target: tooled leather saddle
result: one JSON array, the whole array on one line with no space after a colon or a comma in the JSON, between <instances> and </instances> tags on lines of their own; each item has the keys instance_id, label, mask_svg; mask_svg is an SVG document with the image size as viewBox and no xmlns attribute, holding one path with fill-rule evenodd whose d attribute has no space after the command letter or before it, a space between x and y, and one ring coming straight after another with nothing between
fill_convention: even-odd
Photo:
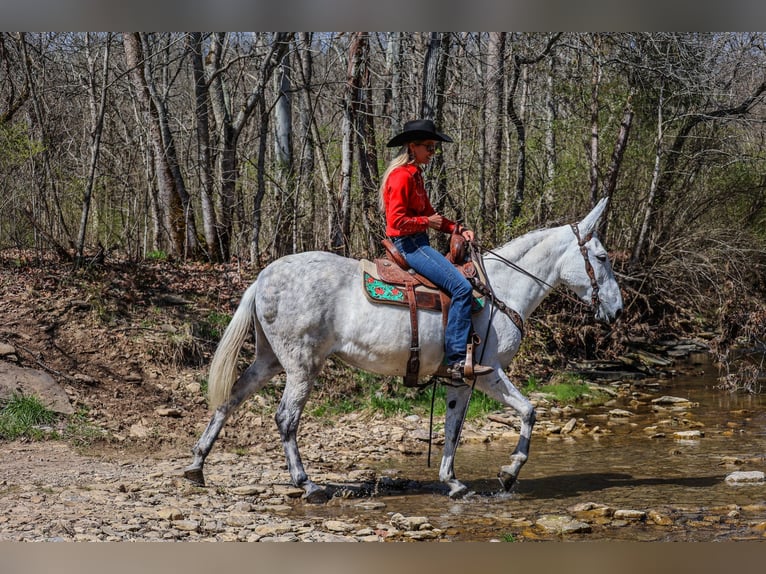
<instances>
[{"instance_id":1,"label":"tooled leather saddle","mask_svg":"<svg viewBox=\"0 0 766 574\"><path fill-rule=\"evenodd\" d=\"M418 387L418 375L420 367L418 323L417 310L434 310L442 312L443 324L446 328L450 297L425 277L415 272L407 263L403 255L387 237L381 241L386 250L385 257L372 260L360 260L365 293L371 302L405 306L409 308L411 329L410 353L404 378L405 387ZM471 260L466 258L466 240L461 236L453 233L450 243L450 251L445 257L470 281L478 275L477 268ZM474 290L473 312L478 312L484 307L484 297Z\"/></svg>"}]
</instances>

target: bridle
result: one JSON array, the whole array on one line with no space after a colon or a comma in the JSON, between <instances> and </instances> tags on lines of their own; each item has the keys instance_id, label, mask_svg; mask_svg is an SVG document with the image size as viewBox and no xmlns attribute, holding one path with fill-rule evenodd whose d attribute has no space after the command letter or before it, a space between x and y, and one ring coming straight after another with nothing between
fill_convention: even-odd
<instances>
[{"instance_id":1,"label":"bridle","mask_svg":"<svg viewBox=\"0 0 766 574\"><path fill-rule=\"evenodd\" d=\"M599 287L595 276L595 272L588 256L587 242L591 240L593 232L581 238L577 223L572 223L570 226L577 240L580 251L584 259L586 272L591 282L592 291L591 300L591 305L594 309L597 314L601 304L599 296Z\"/></svg>"},{"instance_id":2,"label":"bridle","mask_svg":"<svg viewBox=\"0 0 766 574\"><path fill-rule=\"evenodd\" d=\"M601 304L599 294L599 288L594 269L589 258L587 244L593 237L593 232L581 237L577 222L569 225L577 240L579 249L584 259L586 273L589 277L592 289L591 300L591 306L597 314ZM469 242L470 255L474 262L484 270L483 261L480 253L488 253L505 265L523 274L544 286L553 290L554 286L524 269L517 264L503 257L493 250L483 247L476 242ZM473 287L483 295L487 296L496 308L507 315L520 331L523 337L524 332L523 325L523 320L520 314L508 306L496 296L491 286L487 283L483 283L475 276L471 281ZM579 304L580 300L565 292L564 296L574 302ZM484 278L488 276L483 272Z\"/></svg>"}]
</instances>

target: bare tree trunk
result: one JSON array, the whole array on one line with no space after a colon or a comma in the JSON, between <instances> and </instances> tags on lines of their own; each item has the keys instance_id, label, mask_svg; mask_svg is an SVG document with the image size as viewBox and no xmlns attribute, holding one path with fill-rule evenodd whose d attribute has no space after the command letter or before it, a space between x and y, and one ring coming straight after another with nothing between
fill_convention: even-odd
<instances>
[{"instance_id":1,"label":"bare tree trunk","mask_svg":"<svg viewBox=\"0 0 766 574\"><path fill-rule=\"evenodd\" d=\"M276 184L280 207L278 216L279 220L274 244L275 248L275 258L297 250L297 200L294 193L294 182L292 132L292 102L289 52L286 52L279 65L275 78L278 94L275 109L275 130L274 149L277 165Z\"/></svg>"},{"instance_id":2,"label":"bare tree trunk","mask_svg":"<svg viewBox=\"0 0 766 574\"><path fill-rule=\"evenodd\" d=\"M354 140L354 77L355 51L358 47L360 32L352 35L349 50L349 55L343 101L341 160L341 169L340 194L337 200L338 217L332 230L331 245L333 251L345 255L349 253L351 206L351 183L353 164Z\"/></svg>"},{"instance_id":3,"label":"bare tree trunk","mask_svg":"<svg viewBox=\"0 0 766 574\"><path fill-rule=\"evenodd\" d=\"M555 92L555 81L557 73L558 63L556 53L552 52L549 59L550 66L546 80L545 103L545 150L544 154L545 178L540 204L539 215L540 221L545 221L549 218L555 198L555 186L557 162L556 141L556 125L558 118L558 107Z\"/></svg>"},{"instance_id":4,"label":"bare tree trunk","mask_svg":"<svg viewBox=\"0 0 766 574\"><path fill-rule=\"evenodd\" d=\"M387 70L390 77L390 103L388 113L390 120L390 129L392 135L399 132L403 126L402 109L402 32L392 32L387 35L388 39L387 54Z\"/></svg>"},{"instance_id":5,"label":"bare tree trunk","mask_svg":"<svg viewBox=\"0 0 766 574\"><path fill-rule=\"evenodd\" d=\"M79 231L76 246L75 267L83 263L85 239L98 161L100 152L106 106L106 99L109 70L109 62L111 38L111 34L107 34L104 52L101 75L102 85L100 98L98 98L96 80L96 63L91 48L91 37L89 32L86 36L86 47L88 66L88 85L89 101L91 109L91 136L89 169L83 201Z\"/></svg>"},{"instance_id":6,"label":"bare tree trunk","mask_svg":"<svg viewBox=\"0 0 766 574\"><path fill-rule=\"evenodd\" d=\"M378 174L374 124L373 123L372 86L371 82L369 33L358 33L356 47L352 47L353 68L351 76L353 80L353 112L356 136L362 201L362 221L365 229L367 254L371 257L375 254L379 240L384 234L382 220L378 215L376 198Z\"/></svg>"},{"instance_id":7,"label":"bare tree trunk","mask_svg":"<svg viewBox=\"0 0 766 574\"><path fill-rule=\"evenodd\" d=\"M224 253L218 235L217 217L215 207L213 173L210 146L209 95L202 51L202 33L195 32L189 34L187 41L191 55L195 89L195 113L198 151L197 155L201 193L201 204L203 223L203 228L208 258L212 261L219 262L225 260Z\"/></svg>"},{"instance_id":8,"label":"bare tree trunk","mask_svg":"<svg viewBox=\"0 0 766 574\"><path fill-rule=\"evenodd\" d=\"M172 195L169 208L172 215L175 232L182 235L182 250L177 253L187 257L195 257L198 251L198 247L195 218L190 199L180 168L175 142L170 125L170 114L166 104L166 99L158 91L152 75L149 58L145 58L143 63L145 83L156 110L162 141L163 155L172 177ZM150 52L149 35L143 32L138 34L141 42L144 56L148 56Z\"/></svg>"},{"instance_id":9,"label":"bare tree trunk","mask_svg":"<svg viewBox=\"0 0 766 574\"><path fill-rule=\"evenodd\" d=\"M158 186L158 204L161 210L162 220L162 228L160 249L167 249L171 254L179 255L183 253L185 238L183 226L183 212L178 195L175 189L175 182L164 145L158 110L150 93L144 67L144 57L140 34L125 32L123 36L127 64L133 82L147 118Z\"/></svg>"},{"instance_id":10,"label":"bare tree trunk","mask_svg":"<svg viewBox=\"0 0 766 574\"><path fill-rule=\"evenodd\" d=\"M451 45L451 34L431 32L429 44L424 63L423 84L421 100L421 118L432 119L439 128L444 129L443 125L445 90L448 62ZM433 158L426 171L434 182L430 191L431 202L438 213L443 213L448 197L448 181L445 167L444 154L437 154ZM439 234L436 238L436 243L438 250L445 251L448 245L448 238L443 234ZM459 220L463 217L459 213L454 217Z\"/></svg>"},{"instance_id":11,"label":"bare tree trunk","mask_svg":"<svg viewBox=\"0 0 766 574\"><path fill-rule=\"evenodd\" d=\"M298 250L303 250L305 245L314 246L313 230L316 213L315 180L314 174L315 162L314 142L312 132L312 120L314 113L311 86L313 74L312 33L305 32L300 34L300 39L297 43L299 52L299 67L302 83L300 87L299 112L299 139L302 143L299 154L299 172L297 177L299 184L304 190L309 204L308 208L309 212L307 219L310 224L302 226L303 232Z\"/></svg>"},{"instance_id":12,"label":"bare tree trunk","mask_svg":"<svg viewBox=\"0 0 766 574\"><path fill-rule=\"evenodd\" d=\"M647 240L651 218L651 211L653 207L660 176L663 153L664 125L663 120L664 90L660 89L659 100L657 107L657 132L654 163L648 197L645 204L642 222L638 236L634 244L631 259L631 264L636 265L640 260L643 254L643 250Z\"/></svg>"},{"instance_id":13,"label":"bare tree trunk","mask_svg":"<svg viewBox=\"0 0 766 574\"><path fill-rule=\"evenodd\" d=\"M601 77L601 68L600 55L601 38L599 34L595 32L592 36L594 42L593 51L591 62L591 86L590 117L591 127L589 151L590 181L590 199L591 207L595 206L598 200L598 188L599 172L598 165L599 143L599 92Z\"/></svg>"},{"instance_id":14,"label":"bare tree trunk","mask_svg":"<svg viewBox=\"0 0 766 574\"><path fill-rule=\"evenodd\" d=\"M506 38L507 32L489 32L488 62L486 88L487 97L486 120L485 128L486 132L486 143L484 163L488 166L486 178L485 208L482 212L484 217L484 226L487 242L494 245L497 241L501 198L500 189L500 173L502 154L503 121L504 117L503 110L505 80L504 65Z\"/></svg>"},{"instance_id":15,"label":"bare tree trunk","mask_svg":"<svg viewBox=\"0 0 766 574\"><path fill-rule=\"evenodd\" d=\"M632 92L628 96L625 106L619 132L613 150L609 167L605 178L601 197L612 197L615 189L620 168L628 140L634 114L631 104ZM606 242L607 231L608 227L608 216L612 203L610 201L604 211L599 227L599 234L603 242Z\"/></svg>"},{"instance_id":16,"label":"bare tree trunk","mask_svg":"<svg viewBox=\"0 0 766 574\"><path fill-rule=\"evenodd\" d=\"M259 242L262 220L262 202L265 195L265 161L267 149L267 141L269 121L269 114L265 104L265 96L261 92L260 97L261 101L259 105L260 111L259 136L259 143L257 155L257 174L256 191L254 202L252 224L252 237L250 247L250 259L252 263L256 268L260 268L261 263L260 258Z\"/></svg>"}]
</instances>

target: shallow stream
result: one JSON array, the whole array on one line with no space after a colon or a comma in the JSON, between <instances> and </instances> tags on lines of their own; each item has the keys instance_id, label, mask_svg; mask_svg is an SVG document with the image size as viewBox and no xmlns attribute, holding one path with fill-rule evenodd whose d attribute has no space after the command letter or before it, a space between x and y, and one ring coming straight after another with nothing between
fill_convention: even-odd
<instances>
[{"instance_id":1,"label":"shallow stream","mask_svg":"<svg viewBox=\"0 0 766 574\"><path fill-rule=\"evenodd\" d=\"M635 401L627 400L581 411L574 415L591 428L598 425L610 432L603 434L533 436L530 456L512 493L501 493L495 475L514 447L514 442L501 440L484 443L465 443L459 447L455 465L457 477L475 493L460 501L451 501L440 491L437 479L441 451L434 447L431 468L427 468L424 457L402 457L385 461L375 469L382 475L404 476L417 482L422 488L382 497L381 521L397 511L407 516L425 516L453 540L475 541L541 538L556 539L557 534L536 534L531 525L543 515L569 515L568 509L579 503L593 502L617 509L655 511L671 519L661 527L649 520L629 521L604 520L594 525L590 533L572 535L567 538L610 540L697 540L764 539L756 525L766 522L766 484L732 485L724 479L734 471L766 471L766 399L761 395L732 394L716 387L717 372L703 355L694 355L685 366L687 373L670 378L639 383L633 387ZM687 398L693 405L688 408L657 407L651 399L664 396ZM701 438L678 440L673 433L691 428L701 430ZM627 410L633 415L616 418L608 414L615 409Z\"/></svg>"}]
</instances>

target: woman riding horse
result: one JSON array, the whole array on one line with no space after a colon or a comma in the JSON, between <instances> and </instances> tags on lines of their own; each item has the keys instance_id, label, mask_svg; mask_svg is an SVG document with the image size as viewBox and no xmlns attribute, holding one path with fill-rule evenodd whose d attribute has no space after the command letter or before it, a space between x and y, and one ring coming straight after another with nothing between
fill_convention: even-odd
<instances>
[{"instance_id":1,"label":"woman riding horse","mask_svg":"<svg viewBox=\"0 0 766 574\"><path fill-rule=\"evenodd\" d=\"M432 120L419 119L406 122L403 130L388 142L387 147L401 146L401 151L390 163L382 178L380 189L380 202L386 217L386 233L401 253L410 267L448 293L451 299L445 333L445 356L448 372L454 381L461 381L466 375L470 377L485 375L494 370L490 367L474 363L472 372L466 373L466 365L473 362L467 355L468 344L472 328L471 312L473 288L466 278L440 253L431 247L427 232L429 228L448 233L458 233L471 242L474 238L474 232L436 212L429 200L424 184L421 166L429 163L436 150L437 142L453 142L450 137L437 131Z\"/></svg>"}]
</instances>

